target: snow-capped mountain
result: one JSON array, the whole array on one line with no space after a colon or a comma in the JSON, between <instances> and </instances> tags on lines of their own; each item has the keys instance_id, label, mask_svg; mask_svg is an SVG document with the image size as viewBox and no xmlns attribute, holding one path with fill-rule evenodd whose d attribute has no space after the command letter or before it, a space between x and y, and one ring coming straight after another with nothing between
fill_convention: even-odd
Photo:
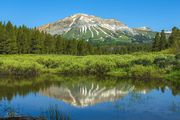
<instances>
[{"instance_id":1,"label":"snow-capped mountain","mask_svg":"<svg viewBox=\"0 0 180 120\"><path fill-rule=\"evenodd\" d=\"M128 38L131 40L135 40L134 36L141 35L142 35L138 30L131 28L121 22L118 21L114 19L102 19L102 18L91 15L83 14L76 14L72 16L71 16L59 21L42 26L38 28L40 31L44 31L53 35L61 35L65 37L66 38L72 39L72 38L89 40L102 40L100 41L109 40L123 40ZM150 32L145 30L144 30L146 32Z\"/></svg>"}]
</instances>

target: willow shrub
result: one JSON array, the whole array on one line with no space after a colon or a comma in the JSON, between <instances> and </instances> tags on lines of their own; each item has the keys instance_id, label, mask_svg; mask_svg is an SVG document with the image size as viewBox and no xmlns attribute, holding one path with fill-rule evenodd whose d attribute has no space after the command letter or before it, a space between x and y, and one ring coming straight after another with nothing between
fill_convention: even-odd
<instances>
[{"instance_id":1,"label":"willow shrub","mask_svg":"<svg viewBox=\"0 0 180 120\"><path fill-rule=\"evenodd\" d=\"M51 59L47 59L41 58L37 60L37 64L38 63L42 65L46 68L58 68L59 66L59 62L55 60Z\"/></svg>"},{"instance_id":2,"label":"willow shrub","mask_svg":"<svg viewBox=\"0 0 180 120\"><path fill-rule=\"evenodd\" d=\"M173 81L179 83L180 83L180 70L175 70L177 71L173 71L166 75L166 79L171 80L169 81Z\"/></svg>"},{"instance_id":3,"label":"willow shrub","mask_svg":"<svg viewBox=\"0 0 180 120\"><path fill-rule=\"evenodd\" d=\"M60 66L58 70L58 73L69 74L82 74L83 73L85 68L84 69L84 65L79 62L74 62L68 61L70 62L65 62L62 64Z\"/></svg>"},{"instance_id":4,"label":"willow shrub","mask_svg":"<svg viewBox=\"0 0 180 120\"><path fill-rule=\"evenodd\" d=\"M59 73L68 74L77 74L84 75L88 74L93 75L107 75L124 76L127 74L129 77L132 74L134 77L143 76L144 72L150 70L150 76L156 75L157 74L154 72L158 72L161 68L156 66L161 66L161 64L165 64L166 65L163 60L161 62L161 59L156 62L153 61L158 57L168 58L168 56L173 56L159 53L135 53L137 54L117 55L101 55L79 56L57 55L0 55L0 74L7 73L5 74L23 75L25 74L34 75L42 73L54 73L61 74ZM168 68L171 72L171 66L173 65L168 65L167 70ZM176 59L176 64L180 64L177 61ZM172 66L176 66L178 65L174 65Z\"/></svg>"},{"instance_id":5,"label":"willow shrub","mask_svg":"<svg viewBox=\"0 0 180 120\"><path fill-rule=\"evenodd\" d=\"M131 77L135 79L142 79L144 80L149 79L153 79L160 78L163 76L161 76L163 72L163 71L154 66L146 66L138 65L134 65L130 70Z\"/></svg>"},{"instance_id":6,"label":"willow shrub","mask_svg":"<svg viewBox=\"0 0 180 120\"><path fill-rule=\"evenodd\" d=\"M133 65L140 65L147 66L152 65L152 61L147 59L137 59L135 60L134 60L130 63Z\"/></svg>"},{"instance_id":7,"label":"willow shrub","mask_svg":"<svg viewBox=\"0 0 180 120\"><path fill-rule=\"evenodd\" d=\"M178 60L180 60L180 53L176 54L175 58Z\"/></svg>"},{"instance_id":8,"label":"willow shrub","mask_svg":"<svg viewBox=\"0 0 180 120\"><path fill-rule=\"evenodd\" d=\"M116 77L125 78L130 77L128 72L127 69L121 68L114 70L107 73L107 75Z\"/></svg>"},{"instance_id":9,"label":"willow shrub","mask_svg":"<svg viewBox=\"0 0 180 120\"><path fill-rule=\"evenodd\" d=\"M0 72L1 74L16 75L33 75L35 76L41 73L42 71L42 66L34 62L28 61L30 62L25 61L27 62L20 62L12 60L7 60L9 61L5 61L1 64L0 68Z\"/></svg>"},{"instance_id":10,"label":"willow shrub","mask_svg":"<svg viewBox=\"0 0 180 120\"><path fill-rule=\"evenodd\" d=\"M104 75L108 72L115 68L116 67L116 63L111 59L107 59L107 57L100 57L84 56L86 57L82 57L80 58L74 57L74 59L69 59L65 61L62 62L64 63L59 66L59 71L60 73L69 74L83 74L100 75Z\"/></svg>"},{"instance_id":11,"label":"willow shrub","mask_svg":"<svg viewBox=\"0 0 180 120\"><path fill-rule=\"evenodd\" d=\"M114 69L116 65L115 63L111 61L98 60L96 61L91 62L93 61L89 62L88 61L85 65L85 70L83 71L87 74L95 74L104 75Z\"/></svg>"}]
</instances>

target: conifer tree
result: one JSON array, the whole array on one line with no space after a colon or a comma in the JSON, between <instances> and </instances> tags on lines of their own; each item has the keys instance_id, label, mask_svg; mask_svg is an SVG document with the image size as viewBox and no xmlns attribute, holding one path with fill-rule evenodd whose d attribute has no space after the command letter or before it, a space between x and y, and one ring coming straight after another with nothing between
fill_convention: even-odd
<instances>
[{"instance_id":1,"label":"conifer tree","mask_svg":"<svg viewBox=\"0 0 180 120\"><path fill-rule=\"evenodd\" d=\"M43 44L40 37L41 37L40 34L40 32L35 29L32 31L32 34L30 46L30 53L35 54L41 54L42 52L42 48Z\"/></svg>"},{"instance_id":2,"label":"conifer tree","mask_svg":"<svg viewBox=\"0 0 180 120\"><path fill-rule=\"evenodd\" d=\"M169 38L169 46L172 47L174 46L179 37L179 32L178 28L174 27L172 30L172 33Z\"/></svg>"},{"instance_id":3,"label":"conifer tree","mask_svg":"<svg viewBox=\"0 0 180 120\"><path fill-rule=\"evenodd\" d=\"M169 38L169 47L174 48L172 49L176 49L176 52L180 52L180 30L178 28L174 27L172 30L172 33Z\"/></svg>"},{"instance_id":4,"label":"conifer tree","mask_svg":"<svg viewBox=\"0 0 180 120\"><path fill-rule=\"evenodd\" d=\"M53 40L54 41L52 36L48 34L46 34L44 40L44 50L43 50L45 54L49 54L53 52L53 46L54 48L53 44Z\"/></svg>"},{"instance_id":5,"label":"conifer tree","mask_svg":"<svg viewBox=\"0 0 180 120\"><path fill-rule=\"evenodd\" d=\"M18 53L17 42L15 30L12 24L10 23L12 22L8 22L6 26L6 41L5 48L7 53L10 54L17 54Z\"/></svg>"},{"instance_id":6,"label":"conifer tree","mask_svg":"<svg viewBox=\"0 0 180 120\"><path fill-rule=\"evenodd\" d=\"M0 24L0 54L5 54L6 52L5 46L6 40L5 33L6 35L5 27L2 23L1 21Z\"/></svg>"},{"instance_id":7,"label":"conifer tree","mask_svg":"<svg viewBox=\"0 0 180 120\"><path fill-rule=\"evenodd\" d=\"M154 51L159 51L160 49L160 33L157 33L153 42L152 49Z\"/></svg>"},{"instance_id":8,"label":"conifer tree","mask_svg":"<svg viewBox=\"0 0 180 120\"><path fill-rule=\"evenodd\" d=\"M20 26L17 31L17 38L18 52L20 54L26 54L30 52L28 52L30 48L30 33L28 29L23 25L24 26Z\"/></svg>"},{"instance_id":9,"label":"conifer tree","mask_svg":"<svg viewBox=\"0 0 180 120\"><path fill-rule=\"evenodd\" d=\"M55 44L55 48L56 54L63 54L64 46L65 46L65 42L63 38L59 35L54 37L56 38Z\"/></svg>"},{"instance_id":10,"label":"conifer tree","mask_svg":"<svg viewBox=\"0 0 180 120\"><path fill-rule=\"evenodd\" d=\"M160 40L160 46L159 50L163 50L167 48L167 42L166 35L164 31L165 30L162 30Z\"/></svg>"}]
</instances>

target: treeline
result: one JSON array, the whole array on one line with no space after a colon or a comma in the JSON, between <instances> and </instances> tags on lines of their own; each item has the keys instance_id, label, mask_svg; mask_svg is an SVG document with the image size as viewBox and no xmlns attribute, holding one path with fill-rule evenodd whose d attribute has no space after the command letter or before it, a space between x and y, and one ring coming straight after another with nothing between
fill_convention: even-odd
<instances>
[{"instance_id":1,"label":"treeline","mask_svg":"<svg viewBox=\"0 0 180 120\"><path fill-rule=\"evenodd\" d=\"M149 51L150 49L149 45L147 44L129 44L115 45L117 44L109 45L96 45L91 43L84 40L79 40L71 39L73 40L68 40L59 35L57 35L53 36L47 33L43 32L41 32L35 28L32 29L25 26L24 25L19 27L14 26L11 22L5 23L0 22L0 54L60 54L77 55L81 55L102 54L123 54L130 53L138 51Z\"/></svg>"},{"instance_id":2,"label":"treeline","mask_svg":"<svg viewBox=\"0 0 180 120\"><path fill-rule=\"evenodd\" d=\"M142 51L147 52L151 51L152 47L150 46L153 46L149 43L140 43L142 44L136 43L126 43L128 44L124 44L118 45L120 44L116 45L106 45L100 46L100 50L99 48L101 54L129 54L134 52L138 52Z\"/></svg>"},{"instance_id":3,"label":"treeline","mask_svg":"<svg viewBox=\"0 0 180 120\"><path fill-rule=\"evenodd\" d=\"M149 43L140 43L142 44L137 43L118 44L110 44L106 45L94 44L85 40L75 40L77 39L68 40L59 35L57 35L53 36L47 33L43 32L41 32L35 28L29 28L23 25L23 26L18 27L13 25L11 22L5 23L0 22L0 54L57 54L78 55L84 55L105 54L125 54L134 52L145 51L147 52L152 50L155 51L160 51L169 48L169 47L178 48L180 45L179 41L180 37L180 30L177 28L173 28L172 33L168 38L163 30L161 33L157 33L154 41L153 44Z\"/></svg>"},{"instance_id":4,"label":"treeline","mask_svg":"<svg viewBox=\"0 0 180 120\"><path fill-rule=\"evenodd\" d=\"M21 26L19 27L13 26L11 22L8 22L6 25L4 22L4 24L0 22L0 54L51 54L67 54L80 55L91 54L92 52L92 46L88 43L82 40L66 40L60 36L52 36L49 34L42 32L41 32L35 28L33 29L28 28L25 26Z\"/></svg>"},{"instance_id":5,"label":"treeline","mask_svg":"<svg viewBox=\"0 0 180 120\"><path fill-rule=\"evenodd\" d=\"M172 32L170 36L168 38L164 31L163 29L161 32L162 33L157 33L153 42L152 49L152 51L159 51L164 50L170 48L172 48L176 50L176 52L180 52L180 30L178 28L174 27L172 30Z\"/></svg>"}]
</instances>

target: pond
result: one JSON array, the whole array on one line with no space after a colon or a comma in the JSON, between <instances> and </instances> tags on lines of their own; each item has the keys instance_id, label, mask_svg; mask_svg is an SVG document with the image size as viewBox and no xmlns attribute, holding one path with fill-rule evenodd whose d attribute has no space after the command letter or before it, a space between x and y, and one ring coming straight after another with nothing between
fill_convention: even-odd
<instances>
[{"instance_id":1,"label":"pond","mask_svg":"<svg viewBox=\"0 0 180 120\"><path fill-rule=\"evenodd\" d=\"M76 76L72 77L64 77L52 75L46 75L36 78L24 78L2 77L0 79L0 117L15 116L31 116L36 117L45 116L50 119L52 119L53 111L56 113L58 112L61 119L82 120L138 120L142 119L151 120L180 120L180 89L179 85L172 85L174 84L157 80L145 82L141 81L128 80L124 80L113 78L99 78L91 76L87 77L88 76L80 77Z\"/></svg>"}]
</instances>

